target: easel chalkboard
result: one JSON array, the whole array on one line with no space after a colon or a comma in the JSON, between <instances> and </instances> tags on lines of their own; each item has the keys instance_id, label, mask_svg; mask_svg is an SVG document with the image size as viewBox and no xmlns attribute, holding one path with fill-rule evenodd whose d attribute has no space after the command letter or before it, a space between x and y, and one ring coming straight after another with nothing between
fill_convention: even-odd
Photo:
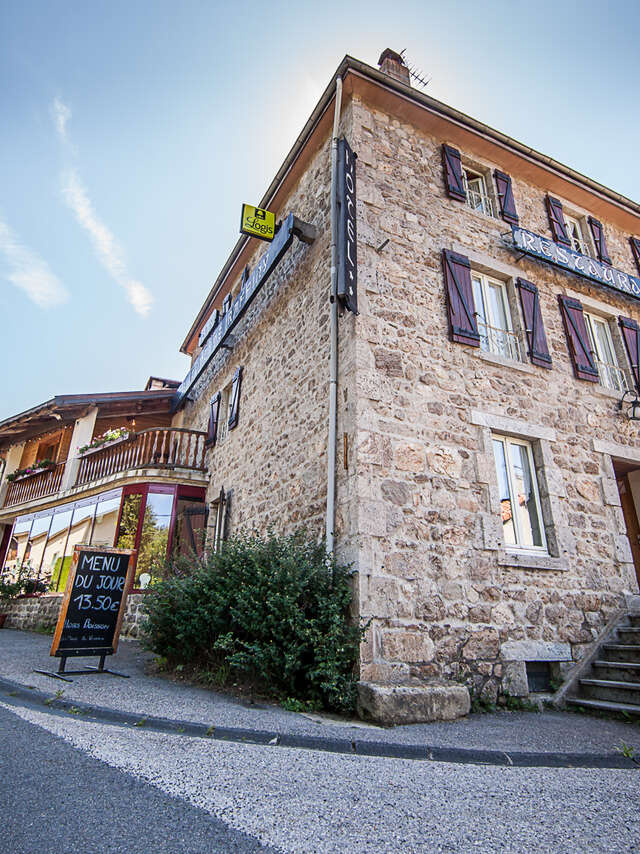
<instances>
[{"instance_id":1,"label":"easel chalkboard","mask_svg":"<svg viewBox=\"0 0 640 854\"><path fill-rule=\"evenodd\" d=\"M49 655L61 658L58 672L40 670L34 671L65 681L72 681L66 674L81 674L104 673L127 677L127 675L104 668L105 657L116 652L124 609L134 570L133 550L109 548L99 548L83 545L76 545ZM100 656L99 666L81 670L65 671L66 659L75 656Z\"/></svg>"}]
</instances>

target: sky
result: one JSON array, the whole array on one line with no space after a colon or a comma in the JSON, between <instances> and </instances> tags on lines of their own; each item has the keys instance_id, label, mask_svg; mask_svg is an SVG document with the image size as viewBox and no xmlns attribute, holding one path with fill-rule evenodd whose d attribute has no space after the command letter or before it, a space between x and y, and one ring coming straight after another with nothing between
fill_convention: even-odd
<instances>
[{"instance_id":1,"label":"sky","mask_svg":"<svg viewBox=\"0 0 640 854\"><path fill-rule=\"evenodd\" d=\"M241 203L258 203L345 53L375 66L384 47L400 50L430 79L426 92L635 200L640 200L640 172L635 163L640 130L636 92L639 75L640 4L637 0L526 2L515 0L390 2L268 2L253 4L187 0L0 0L0 329L4 368L0 388L0 420L60 394L142 389L150 374L182 380L190 364L178 348L237 239Z\"/></svg>"}]
</instances>

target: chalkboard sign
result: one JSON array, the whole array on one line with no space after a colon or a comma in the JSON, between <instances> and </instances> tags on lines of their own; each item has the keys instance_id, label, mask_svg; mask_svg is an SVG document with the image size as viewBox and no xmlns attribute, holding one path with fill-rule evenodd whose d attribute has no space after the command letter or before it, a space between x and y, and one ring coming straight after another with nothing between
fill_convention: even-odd
<instances>
[{"instance_id":1,"label":"chalkboard sign","mask_svg":"<svg viewBox=\"0 0 640 854\"><path fill-rule=\"evenodd\" d=\"M88 546L76 546L54 635L50 655L58 657L111 655L116 652L127 593L130 587L133 574L132 550L109 548L95 548Z\"/></svg>"}]
</instances>

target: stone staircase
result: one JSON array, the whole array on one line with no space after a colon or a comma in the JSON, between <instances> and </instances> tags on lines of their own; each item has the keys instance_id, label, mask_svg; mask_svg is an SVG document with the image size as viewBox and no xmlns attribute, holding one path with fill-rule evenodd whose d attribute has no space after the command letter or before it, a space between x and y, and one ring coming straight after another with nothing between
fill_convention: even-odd
<instances>
[{"instance_id":1,"label":"stone staircase","mask_svg":"<svg viewBox=\"0 0 640 854\"><path fill-rule=\"evenodd\" d=\"M591 661L590 668L577 679L572 692L575 696L568 696L564 699L567 705L610 713L621 713L640 718L640 613L634 612L626 615L618 622L613 633L599 646L596 656Z\"/></svg>"}]
</instances>

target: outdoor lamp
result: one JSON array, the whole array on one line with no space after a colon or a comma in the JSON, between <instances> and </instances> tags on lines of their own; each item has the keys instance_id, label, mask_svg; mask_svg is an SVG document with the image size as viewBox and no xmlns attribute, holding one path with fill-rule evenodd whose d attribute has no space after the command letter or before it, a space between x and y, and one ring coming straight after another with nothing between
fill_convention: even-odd
<instances>
[{"instance_id":1,"label":"outdoor lamp","mask_svg":"<svg viewBox=\"0 0 640 854\"><path fill-rule=\"evenodd\" d=\"M638 390L626 390L618 404L619 411L625 411L629 420L640 421L640 400L638 396ZM633 399L629 400L625 405L625 398L629 395L633 395Z\"/></svg>"}]
</instances>

